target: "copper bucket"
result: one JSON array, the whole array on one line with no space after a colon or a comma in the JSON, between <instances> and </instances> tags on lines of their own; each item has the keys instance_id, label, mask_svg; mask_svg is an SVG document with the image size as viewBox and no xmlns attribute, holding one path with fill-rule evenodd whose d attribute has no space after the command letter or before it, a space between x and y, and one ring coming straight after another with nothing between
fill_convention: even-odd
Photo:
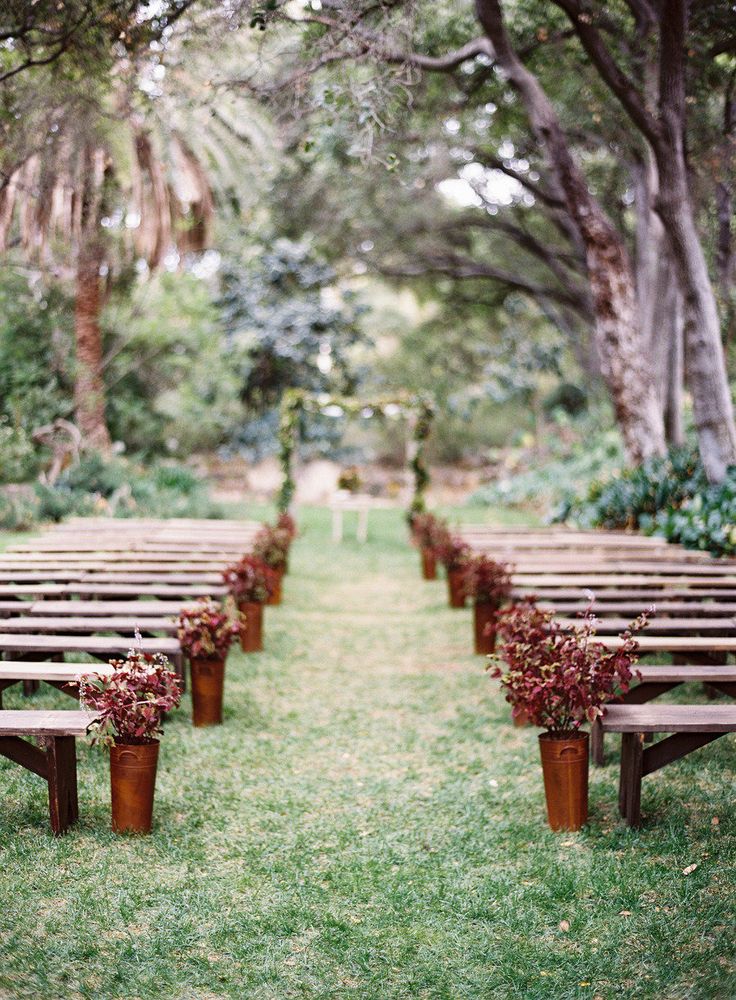
<instances>
[{"instance_id":1,"label":"copper bucket","mask_svg":"<svg viewBox=\"0 0 736 1000\"><path fill-rule=\"evenodd\" d=\"M449 606L453 608L464 608L466 602L464 589L465 583L465 573L463 569L447 570L448 596Z\"/></svg>"},{"instance_id":2,"label":"copper bucket","mask_svg":"<svg viewBox=\"0 0 736 1000\"><path fill-rule=\"evenodd\" d=\"M572 831L579 830L588 821L588 795L589 737L587 733L579 733L561 738L548 733L539 735L539 741L549 825L555 831L565 830Z\"/></svg>"},{"instance_id":3,"label":"copper bucket","mask_svg":"<svg viewBox=\"0 0 736 1000\"><path fill-rule=\"evenodd\" d=\"M436 559L434 551L428 548L421 548L421 554L422 576L424 580L435 580L437 576Z\"/></svg>"},{"instance_id":4,"label":"copper bucket","mask_svg":"<svg viewBox=\"0 0 736 1000\"><path fill-rule=\"evenodd\" d=\"M156 775L159 752L159 740L140 745L114 744L110 749L111 800L112 806L112 828L114 832L147 833L151 832Z\"/></svg>"},{"instance_id":5,"label":"copper bucket","mask_svg":"<svg viewBox=\"0 0 736 1000\"><path fill-rule=\"evenodd\" d=\"M245 620L240 629L240 638L242 651L246 653L260 652L263 648L263 604L254 602L239 604L239 610L245 615Z\"/></svg>"},{"instance_id":6,"label":"copper bucket","mask_svg":"<svg viewBox=\"0 0 736 1000\"><path fill-rule=\"evenodd\" d=\"M474 646L476 654L491 654L495 652L496 639L497 606L491 602L474 603Z\"/></svg>"},{"instance_id":7,"label":"copper bucket","mask_svg":"<svg viewBox=\"0 0 736 1000\"><path fill-rule=\"evenodd\" d=\"M190 660L191 687L193 718L193 725L197 727L222 724L223 695L225 668L225 659L209 658L195 658Z\"/></svg>"},{"instance_id":8,"label":"copper bucket","mask_svg":"<svg viewBox=\"0 0 736 1000\"><path fill-rule=\"evenodd\" d=\"M282 602L282 592L284 569L282 569L273 571L276 576L276 580L274 590L270 597L267 599L266 604L271 606L280 605Z\"/></svg>"}]
</instances>

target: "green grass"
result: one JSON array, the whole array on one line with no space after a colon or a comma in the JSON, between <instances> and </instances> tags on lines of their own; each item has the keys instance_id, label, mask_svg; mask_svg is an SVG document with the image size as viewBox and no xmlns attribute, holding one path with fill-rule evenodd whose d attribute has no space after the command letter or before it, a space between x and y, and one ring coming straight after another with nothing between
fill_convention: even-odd
<instances>
[{"instance_id":1,"label":"green grass","mask_svg":"<svg viewBox=\"0 0 736 1000\"><path fill-rule=\"evenodd\" d=\"M57 841L48 834L44 784L8 761L0 761L0 998L57 1000L358 998L362 1000L592 998L731 998L736 995L734 745L728 737L645 780L642 831L630 832L617 821L615 760L591 776L591 826L579 835L553 835L546 827L535 731L510 726L508 707L470 649L470 612L446 609L444 584L419 581L417 554L407 546L401 515L391 510L370 515L374 536L367 546L330 544L328 512L306 511L287 580L285 605L266 610L267 652L256 656L233 654L228 664L226 723L218 729L192 730L188 699L166 726L152 837L119 839L109 831L108 762L99 750L79 747L81 824ZM70 705L63 695L47 690L33 699L35 707ZM4 696L8 708L24 704L14 688Z\"/></svg>"}]
</instances>

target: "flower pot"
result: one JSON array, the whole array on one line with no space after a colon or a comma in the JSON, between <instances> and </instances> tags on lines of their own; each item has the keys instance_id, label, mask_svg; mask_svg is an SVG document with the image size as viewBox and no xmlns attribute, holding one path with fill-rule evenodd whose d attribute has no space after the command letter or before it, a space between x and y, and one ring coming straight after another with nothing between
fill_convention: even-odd
<instances>
[{"instance_id":1,"label":"flower pot","mask_svg":"<svg viewBox=\"0 0 736 1000\"><path fill-rule=\"evenodd\" d=\"M524 710L518 714L514 716L512 714L512 719L514 726L521 728L522 727L526 727L529 723L529 719L528 715Z\"/></svg>"},{"instance_id":2,"label":"flower pot","mask_svg":"<svg viewBox=\"0 0 736 1000\"><path fill-rule=\"evenodd\" d=\"M539 741L549 825L555 831L565 830L572 831L579 830L587 822L588 808L588 734L576 732L560 736L547 733L539 735Z\"/></svg>"},{"instance_id":3,"label":"flower pot","mask_svg":"<svg viewBox=\"0 0 736 1000\"><path fill-rule=\"evenodd\" d=\"M436 559L435 552L431 549L425 548L421 548L421 555L422 577L426 580L435 580L437 576Z\"/></svg>"},{"instance_id":4,"label":"flower pot","mask_svg":"<svg viewBox=\"0 0 736 1000\"><path fill-rule=\"evenodd\" d=\"M110 748L110 764L112 819L113 832L147 833L151 832L156 775L159 750L159 740L141 745L115 744Z\"/></svg>"},{"instance_id":5,"label":"flower pot","mask_svg":"<svg viewBox=\"0 0 736 1000\"><path fill-rule=\"evenodd\" d=\"M491 602L474 603L474 646L476 654L491 654L495 652L496 638L497 606Z\"/></svg>"},{"instance_id":6,"label":"flower pot","mask_svg":"<svg viewBox=\"0 0 736 1000\"><path fill-rule=\"evenodd\" d=\"M447 570L448 596L449 606L453 608L464 608L466 601L464 587L465 572L461 569Z\"/></svg>"},{"instance_id":7,"label":"flower pot","mask_svg":"<svg viewBox=\"0 0 736 1000\"><path fill-rule=\"evenodd\" d=\"M272 594L265 603L271 606L282 604L282 588L283 578L285 570L283 569L275 569L274 572L277 578L275 588Z\"/></svg>"},{"instance_id":8,"label":"flower pot","mask_svg":"<svg viewBox=\"0 0 736 1000\"><path fill-rule=\"evenodd\" d=\"M217 658L202 658L190 658L191 685L193 716L193 725L197 727L222 724L222 714L225 666L225 660Z\"/></svg>"},{"instance_id":9,"label":"flower pot","mask_svg":"<svg viewBox=\"0 0 736 1000\"><path fill-rule=\"evenodd\" d=\"M246 653L260 652L263 648L263 604L252 602L239 604L239 611L244 614L245 620L240 629L240 638L242 651Z\"/></svg>"}]
</instances>

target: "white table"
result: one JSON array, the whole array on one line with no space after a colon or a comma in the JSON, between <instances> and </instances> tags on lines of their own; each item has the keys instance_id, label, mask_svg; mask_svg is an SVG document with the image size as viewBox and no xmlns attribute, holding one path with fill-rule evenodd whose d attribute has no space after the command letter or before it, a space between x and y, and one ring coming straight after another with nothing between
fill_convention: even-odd
<instances>
[{"instance_id":1,"label":"white table","mask_svg":"<svg viewBox=\"0 0 736 1000\"><path fill-rule=\"evenodd\" d=\"M343 540L343 513L348 512L354 512L358 514L356 534L357 541L362 544L366 542L368 537L368 514L371 509L388 507L392 506L389 502L366 494L353 494L346 491L338 491L333 497L329 505L332 513L332 539L336 544Z\"/></svg>"}]
</instances>

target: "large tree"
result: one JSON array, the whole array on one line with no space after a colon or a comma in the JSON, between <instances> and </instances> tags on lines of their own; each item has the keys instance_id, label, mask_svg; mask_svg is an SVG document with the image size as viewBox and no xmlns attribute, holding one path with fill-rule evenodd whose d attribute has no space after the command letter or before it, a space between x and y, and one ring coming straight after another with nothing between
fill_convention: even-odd
<instances>
[{"instance_id":1,"label":"large tree","mask_svg":"<svg viewBox=\"0 0 736 1000\"><path fill-rule=\"evenodd\" d=\"M373 94L415 88L417 73L479 77L479 88L499 77L519 96L538 144L546 152L549 198L561 207L584 255L602 373L608 384L632 461L664 449L664 412L678 408L668 385L679 380L678 332L684 316L688 384L692 394L702 457L711 479L719 479L734 456L734 426L713 291L707 271L685 156L684 134L688 98L684 69L687 44L706 49L710 60L730 49L717 16L688 32L685 5L666 3L655 10L646 3L580 7L570 2L516 4L511 36L500 2L479 0L475 10L482 33L473 35L466 8L454 6L440 31L441 13L435 5L397 3L381 5L336 2L299 11L289 5L271 4L255 13L259 28L285 21L304 33L305 58L276 82L265 81L274 93L287 86L290 97L310 87L322 96L346 62L357 66L352 83L342 88L367 115L374 114L365 69L367 63L396 67L389 85L373 86ZM565 108L559 105L549 79L572 70L563 60L541 74L528 66L541 48L547 61L558 60L562 48L569 55L572 50L581 75L593 73L603 97L603 116L626 114L628 134L624 148L634 175L644 164L647 182L637 208L647 224L639 229L640 244L635 267L624 227L606 208L580 159L580 137ZM240 74L238 84L263 91L264 82L254 72ZM652 243L664 249L644 266L645 251ZM680 435L676 420L669 418L671 437ZM492 148L484 150L490 161L501 158ZM656 291L661 282L671 289L667 296Z\"/></svg>"}]
</instances>

